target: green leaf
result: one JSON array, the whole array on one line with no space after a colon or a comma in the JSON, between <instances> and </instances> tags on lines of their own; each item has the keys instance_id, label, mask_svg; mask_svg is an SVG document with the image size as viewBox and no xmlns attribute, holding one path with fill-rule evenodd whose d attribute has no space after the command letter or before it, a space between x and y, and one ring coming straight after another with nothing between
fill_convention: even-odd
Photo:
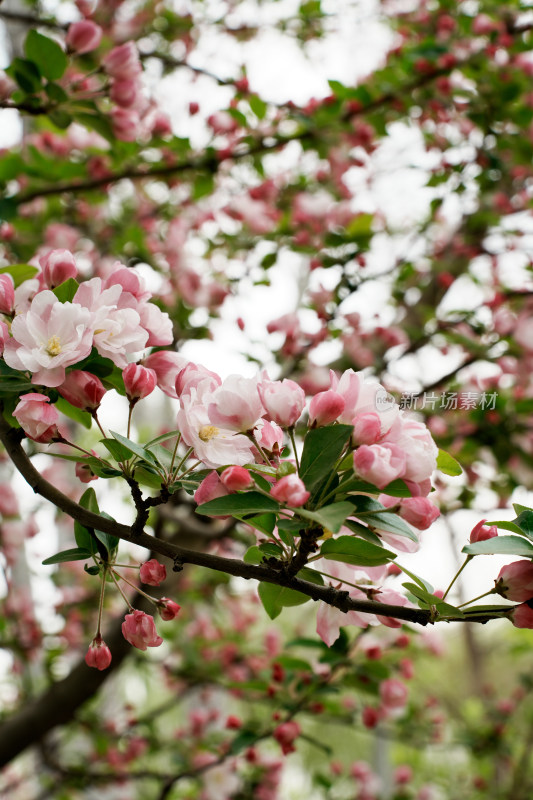
<instances>
[{"instance_id":1,"label":"green leaf","mask_svg":"<svg viewBox=\"0 0 533 800\"><path fill-rule=\"evenodd\" d=\"M151 440L145 444L145 448L150 448L152 445L159 444L172 438L175 438L182 433L178 430L174 430L160 435Z\"/></svg>"},{"instance_id":2,"label":"green leaf","mask_svg":"<svg viewBox=\"0 0 533 800\"><path fill-rule=\"evenodd\" d=\"M300 467L300 477L308 490L312 492L331 472L349 441L353 430L352 426L344 425L334 425L318 428L310 431L305 438Z\"/></svg>"},{"instance_id":3,"label":"green leaf","mask_svg":"<svg viewBox=\"0 0 533 800\"><path fill-rule=\"evenodd\" d=\"M282 548L278 545L270 542L266 542L259 545L260 551L264 553L268 556L278 558L282 556L283 552Z\"/></svg>"},{"instance_id":4,"label":"green leaf","mask_svg":"<svg viewBox=\"0 0 533 800\"><path fill-rule=\"evenodd\" d=\"M95 535L98 539L104 546L108 553L108 555L113 553L118 546L120 541L119 537L113 535L99 530L95 530ZM113 518L105 512L100 512L102 517L104 517L109 520L115 522Z\"/></svg>"},{"instance_id":5,"label":"green leaf","mask_svg":"<svg viewBox=\"0 0 533 800\"><path fill-rule=\"evenodd\" d=\"M300 605L310 600L310 597L294 590L268 583L260 582L258 588L258 593L266 612L271 619L275 619L281 612L283 607Z\"/></svg>"},{"instance_id":6,"label":"green leaf","mask_svg":"<svg viewBox=\"0 0 533 800\"><path fill-rule=\"evenodd\" d=\"M279 504L272 498L263 495L258 492L253 491L228 495L207 502L200 505L196 508L197 513L208 516L235 516L240 517L247 514L259 514L279 511Z\"/></svg>"},{"instance_id":7,"label":"green leaf","mask_svg":"<svg viewBox=\"0 0 533 800\"><path fill-rule=\"evenodd\" d=\"M498 536L487 540L469 544L462 548L462 552L470 555L489 554L500 554L521 556L533 559L533 544L523 539L516 536Z\"/></svg>"},{"instance_id":8,"label":"green leaf","mask_svg":"<svg viewBox=\"0 0 533 800\"><path fill-rule=\"evenodd\" d=\"M53 83L48 83L45 87L45 91L48 96L53 102L58 103L63 103L68 101L68 96L67 94L60 85L52 82Z\"/></svg>"},{"instance_id":9,"label":"green leaf","mask_svg":"<svg viewBox=\"0 0 533 800\"><path fill-rule=\"evenodd\" d=\"M273 532L276 522L276 515L272 513L267 513L246 518L246 524L250 525L260 531L270 536Z\"/></svg>"},{"instance_id":10,"label":"green leaf","mask_svg":"<svg viewBox=\"0 0 533 800\"><path fill-rule=\"evenodd\" d=\"M194 181L192 192L192 199L197 200L205 196L212 195L214 188L214 178L211 173L203 172L197 175Z\"/></svg>"},{"instance_id":11,"label":"green leaf","mask_svg":"<svg viewBox=\"0 0 533 800\"><path fill-rule=\"evenodd\" d=\"M459 608L447 603L437 596L425 590L415 583L406 582L402 585L421 602L418 604L422 607L435 606L440 615L445 616L457 616L464 619L464 614Z\"/></svg>"},{"instance_id":12,"label":"green leaf","mask_svg":"<svg viewBox=\"0 0 533 800\"><path fill-rule=\"evenodd\" d=\"M49 112L48 116L50 120L55 126L61 130L65 130L69 127L73 120L72 116L67 112L63 110L58 109L54 109Z\"/></svg>"},{"instance_id":13,"label":"green leaf","mask_svg":"<svg viewBox=\"0 0 533 800\"><path fill-rule=\"evenodd\" d=\"M444 450L439 449L437 460L437 469L447 475L454 476L458 476L462 474L462 469L457 460Z\"/></svg>"},{"instance_id":14,"label":"green leaf","mask_svg":"<svg viewBox=\"0 0 533 800\"><path fill-rule=\"evenodd\" d=\"M52 290L56 297L63 303L72 301L79 287L78 282L73 278L68 278L67 280Z\"/></svg>"},{"instance_id":15,"label":"green leaf","mask_svg":"<svg viewBox=\"0 0 533 800\"><path fill-rule=\"evenodd\" d=\"M487 521L486 524L488 526L493 525L500 529L507 530L520 535L525 535L524 531L515 523L516 522L503 520L501 521Z\"/></svg>"},{"instance_id":16,"label":"green leaf","mask_svg":"<svg viewBox=\"0 0 533 800\"><path fill-rule=\"evenodd\" d=\"M95 131L107 140L113 142L114 138L111 123L108 119L98 114L94 114L78 111L77 110L72 114L75 120L85 127Z\"/></svg>"},{"instance_id":17,"label":"green leaf","mask_svg":"<svg viewBox=\"0 0 533 800\"><path fill-rule=\"evenodd\" d=\"M62 551L46 559L41 563L44 565L48 565L80 560L85 560L91 557L91 552L79 547Z\"/></svg>"},{"instance_id":18,"label":"green leaf","mask_svg":"<svg viewBox=\"0 0 533 800\"><path fill-rule=\"evenodd\" d=\"M345 535L337 538L328 539L323 543L320 551L322 556L327 559L362 566L377 566L385 564L396 558L396 554L391 551L360 539Z\"/></svg>"},{"instance_id":19,"label":"green leaf","mask_svg":"<svg viewBox=\"0 0 533 800\"><path fill-rule=\"evenodd\" d=\"M25 281L31 279L39 272L38 268L28 264L16 264L14 265L6 266L0 268L0 274L6 273L10 274L14 282L15 288Z\"/></svg>"},{"instance_id":20,"label":"green leaf","mask_svg":"<svg viewBox=\"0 0 533 800\"><path fill-rule=\"evenodd\" d=\"M258 95L251 94L248 99L251 109L256 116L261 120L265 117L267 109L267 103L261 99Z\"/></svg>"},{"instance_id":21,"label":"green leaf","mask_svg":"<svg viewBox=\"0 0 533 800\"><path fill-rule=\"evenodd\" d=\"M11 65L4 71L13 78L23 91L31 94L40 92L42 88L42 83L41 74L38 68L34 62L17 57L13 59Z\"/></svg>"},{"instance_id":22,"label":"green leaf","mask_svg":"<svg viewBox=\"0 0 533 800\"><path fill-rule=\"evenodd\" d=\"M59 396L54 404L58 410L71 419L79 423L89 430L92 424L92 418L89 413L70 404L67 400L60 396Z\"/></svg>"},{"instance_id":23,"label":"green leaf","mask_svg":"<svg viewBox=\"0 0 533 800\"><path fill-rule=\"evenodd\" d=\"M28 59L37 65L42 75L48 79L54 81L62 77L66 69L68 62L67 56L57 42L41 34L33 28L29 32L26 38L24 47L25 53Z\"/></svg>"},{"instance_id":24,"label":"green leaf","mask_svg":"<svg viewBox=\"0 0 533 800\"><path fill-rule=\"evenodd\" d=\"M533 539L533 511L515 504L514 507L518 514L517 518L513 521L515 525L519 527L520 531L524 533L528 538ZM523 509L519 513L517 509Z\"/></svg>"},{"instance_id":25,"label":"green leaf","mask_svg":"<svg viewBox=\"0 0 533 800\"><path fill-rule=\"evenodd\" d=\"M433 588L431 584L418 576L397 562L396 561L396 566L398 567L415 582L419 587L425 591L430 594L433 592Z\"/></svg>"},{"instance_id":26,"label":"green leaf","mask_svg":"<svg viewBox=\"0 0 533 800\"><path fill-rule=\"evenodd\" d=\"M321 507L318 511L309 511L299 508L294 510L295 514L316 522L322 527L335 533L339 531L347 517L353 513L353 505L348 502L341 502Z\"/></svg>"},{"instance_id":27,"label":"green leaf","mask_svg":"<svg viewBox=\"0 0 533 800\"><path fill-rule=\"evenodd\" d=\"M83 494L79 501L79 505L80 505L85 509L90 511L96 514L100 514L98 503L95 491L92 487L89 487Z\"/></svg>"},{"instance_id":28,"label":"green leaf","mask_svg":"<svg viewBox=\"0 0 533 800\"><path fill-rule=\"evenodd\" d=\"M264 558L264 554L257 545L252 545L246 552L243 557L243 561L248 564L252 564L256 565L261 564Z\"/></svg>"},{"instance_id":29,"label":"green leaf","mask_svg":"<svg viewBox=\"0 0 533 800\"><path fill-rule=\"evenodd\" d=\"M380 489L374 485L366 482L357 478L353 478L346 481L342 481L338 487L338 493L347 493L384 494L395 497L402 498L411 497L412 495L407 485L400 479L395 480L382 489Z\"/></svg>"},{"instance_id":30,"label":"green leaf","mask_svg":"<svg viewBox=\"0 0 533 800\"><path fill-rule=\"evenodd\" d=\"M370 526L380 531L388 532L407 537L413 541L418 542L418 537L406 522L393 512L388 512L384 506L374 499L360 495L352 498L355 508L353 515Z\"/></svg>"},{"instance_id":31,"label":"green leaf","mask_svg":"<svg viewBox=\"0 0 533 800\"><path fill-rule=\"evenodd\" d=\"M127 438L113 431L110 431L113 437L133 454L155 466L157 466L157 461L154 455L148 450ZM104 440L105 444L108 440Z\"/></svg>"},{"instance_id":32,"label":"green leaf","mask_svg":"<svg viewBox=\"0 0 533 800\"><path fill-rule=\"evenodd\" d=\"M89 552L92 554L96 553L97 549L95 540L87 528L86 528L77 521L74 521L74 534L76 543L78 548Z\"/></svg>"}]
</instances>

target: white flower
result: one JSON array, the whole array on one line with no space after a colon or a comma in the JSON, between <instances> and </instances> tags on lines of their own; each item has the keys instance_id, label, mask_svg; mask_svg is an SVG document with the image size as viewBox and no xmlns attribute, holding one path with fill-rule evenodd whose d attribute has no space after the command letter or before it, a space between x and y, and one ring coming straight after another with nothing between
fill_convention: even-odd
<instances>
[{"instance_id":1,"label":"white flower","mask_svg":"<svg viewBox=\"0 0 533 800\"><path fill-rule=\"evenodd\" d=\"M65 380L65 368L83 360L91 351L93 335L91 324L91 312L77 303L61 303L51 291L45 290L36 295L27 312L16 316L11 327L12 338L5 343L4 358L7 364L15 369L23 371L27 370L33 373L32 382L50 387L57 387Z\"/></svg>"}]
</instances>

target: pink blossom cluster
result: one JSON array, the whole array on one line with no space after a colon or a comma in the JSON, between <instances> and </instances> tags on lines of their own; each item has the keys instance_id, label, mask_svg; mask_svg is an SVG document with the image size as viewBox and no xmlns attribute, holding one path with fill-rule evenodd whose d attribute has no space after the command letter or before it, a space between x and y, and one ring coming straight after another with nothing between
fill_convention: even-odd
<instances>
[{"instance_id":1,"label":"pink blossom cluster","mask_svg":"<svg viewBox=\"0 0 533 800\"><path fill-rule=\"evenodd\" d=\"M12 314L17 307L17 295L24 303L24 310L14 315L8 339L4 336L4 359L9 366L17 370L32 372L32 383L58 388L65 381L67 368L81 361L89 355L93 346L122 370L147 347L169 344L172 340L172 325L169 317L150 301L151 295L145 288L139 274L117 262L114 270L106 280L95 278L82 283L77 290L71 302L61 302L52 291L34 281L25 281L11 296L9 286L5 280L0 288L0 301L3 308L11 307L5 314ZM74 257L66 251L51 251L45 259L41 276L44 284L57 285L76 274ZM28 288L25 284L30 284L30 296L23 295Z\"/></svg>"}]
</instances>

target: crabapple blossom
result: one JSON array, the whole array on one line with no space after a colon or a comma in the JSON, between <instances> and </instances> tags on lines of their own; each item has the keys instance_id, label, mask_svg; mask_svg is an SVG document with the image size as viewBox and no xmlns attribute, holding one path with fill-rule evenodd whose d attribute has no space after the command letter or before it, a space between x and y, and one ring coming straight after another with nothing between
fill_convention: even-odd
<instances>
[{"instance_id":1,"label":"crabapple blossom","mask_svg":"<svg viewBox=\"0 0 533 800\"><path fill-rule=\"evenodd\" d=\"M133 41L129 41L112 49L103 60L104 71L112 78L116 80L125 80L133 78L141 73L142 68L137 49Z\"/></svg>"},{"instance_id":2,"label":"crabapple blossom","mask_svg":"<svg viewBox=\"0 0 533 800\"><path fill-rule=\"evenodd\" d=\"M400 500L399 514L402 518L415 527L420 530L426 530L440 515L440 511L427 497L411 497Z\"/></svg>"},{"instance_id":3,"label":"crabapple blossom","mask_svg":"<svg viewBox=\"0 0 533 800\"><path fill-rule=\"evenodd\" d=\"M49 252L45 258L41 260L42 269L44 281L47 287L52 289L61 284L70 278L75 278L78 271L74 257L71 252L65 249L57 249Z\"/></svg>"},{"instance_id":4,"label":"crabapple blossom","mask_svg":"<svg viewBox=\"0 0 533 800\"><path fill-rule=\"evenodd\" d=\"M405 470L406 458L405 452L394 444L382 444L362 445L355 451L353 461L355 472L363 478L381 489L397 478L403 475Z\"/></svg>"},{"instance_id":5,"label":"crabapple blossom","mask_svg":"<svg viewBox=\"0 0 533 800\"><path fill-rule=\"evenodd\" d=\"M131 404L137 403L135 402L146 397L152 393L157 383L157 377L154 371L139 364L130 363L122 372L126 394Z\"/></svg>"},{"instance_id":6,"label":"crabapple blossom","mask_svg":"<svg viewBox=\"0 0 533 800\"><path fill-rule=\"evenodd\" d=\"M483 519L475 525L470 534L469 541L473 543L480 541L484 541L498 536L498 530L495 525L485 526L486 519Z\"/></svg>"},{"instance_id":7,"label":"crabapple blossom","mask_svg":"<svg viewBox=\"0 0 533 800\"><path fill-rule=\"evenodd\" d=\"M180 371L189 363L186 358L177 353L163 350L148 355L142 362L145 367L154 371L156 375L158 387L166 394L171 397L177 398L176 389L176 378Z\"/></svg>"},{"instance_id":8,"label":"crabapple blossom","mask_svg":"<svg viewBox=\"0 0 533 800\"><path fill-rule=\"evenodd\" d=\"M231 430L241 432L252 430L259 421L264 413L264 409L257 389L258 385L258 378L244 378L238 375L230 375L212 393L209 399L208 414L210 422L214 425L219 425Z\"/></svg>"},{"instance_id":9,"label":"crabapple blossom","mask_svg":"<svg viewBox=\"0 0 533 800\"><path fill-rule=\"evenodd\" d=\"M166 597L162 597L157 604L159 613L162 619L166 621L169 621L175 618L178 614L180 610L181 606L174 601Z\"/></svg>"},{"instance_id":10,"label":"crabapple blossom","mask_svg":"<svg viewBox=\"0 0 533 800\"><path fill-rule=\"evenodd\" d=\"M22 371L28 370L33 373L32 382L49 387L57 387L65 381L65 368L81 361L90 353L93 339L92 316L90 311L76 302L61 303L52 291L46 290L37 294L33 300L28 311L16 316L11 327L12 338L6 342L4 356L6 363L13 368Z\"/></svg>"},{"instance_id":11,"label":"crabapple blossom","mask_svg":"<svg viewBox=\"0 0 533 800\"><path fill-rule=\"evenodd\" d=\"M281 748L284 755L287 755L295 751L294 741L297 739L301 732L300 726L294 719L281 724L274 730L272 735L280 745Z\"/></svg>"},{"instance_id":12,"label":"crabapple blossom","mask_svg":"<svg viewBox=\"0 0 533 800\"><path fill-rule=\"evenodd\" d=\"M192 388L196 390L198 398L205 393L212 393L222 382L221 378L215 373L202 366L189 361L183 367L176 376L175 383L175 394L179 399L183 395L190 396Z\"/></svg>"},{"instance_id":13,"label":"crabapple blossom","mask_svg":"<svg viewBox=\"0 0 533 800\"><path fill-rule=\"evenodd\" d=\"M280 426L273 422L263 419L258 424L254 430L254 438L257 443L263 450L276 454L282 450L283 446L284 436L283 431Z\"/></svg>"},{"instance_id":14,"label":"crabapple blossom","mask_svg":"<svg viewBox=\"0 0 533 800\"><path fill-rule=\"evenodd\" d=\"M299 507L305 504L310 497L310 493L306 488L302 480L295 474L289 474L277 481L271 489L270 494L281 503L295 507Z\"/></svg>"},{"instance_id":15,"label":"crabapple blossom","mask_svg":"<svg viewBox=\"0 0 533 800\"><path fill-rule=\"evenodd\" d=\"M502 567L495 582L495 591L499 594L508 599L519 603L527 601L533 598L533 562L529 560L523 559L512 563Z\"/></svg>"},{"instance_id":16,"label":"crabapple blossom","mask_svg":"<svg viewBox=\"0 0 533 800\"><path fill-rule=\"evenodd\" d=\"M140 578L142 583L153 586L159 586L161 582L166 579L166 567L154 558L148 561L143 563L140 568Z\"/></svg>"},{"instance_id":17,"label":"crabapple blossom","mask_svg":"<svg viewBox=\"0 0 533 800\"><path fill-rule=\"evenodd\" d=\"M102 28L95 23L89 20L81 20L71 24L68 29L66 39L66 43L69 48L79 54L82 54L90 52L98 47L102 38Z\"/></svg>"},{"instance_id":18,"label":"crabapple blossom","mask_svg":"<svg viewBox=\"0 0 533 800\"><path fill-rule=\"evenodd\" d=\"M199 505L222 496L229 494L228 490L222 482L216 470L214 470L208 474L199 485L194 494L194 500Z\"/></svg>"},{"instance_id":19,"label":"crabapple blossom","mask_svg":"<svg viewBox=\"0 0 533 800\"><path fill-rule=\"evenodd\" d=\"M149 647L156 647L161 645L163 640L157 633L153 617L140 610L133 609L132 613L126 615L122 627L122 632L125 639L132 645L139 649L144 651Z\"/></svg>"},{"instance_id":20,"label":"crabapple blossom","mask_svg":"<svg viewBox=\"0 0 533 800\"><path fill-rule=\"evenodd\" d=\"M397 679L393 678L389 678L381 682L379 690L382 703L386 710L397 710L402 708L406 705L408 696L408 690L404 683Z\"/></svg>"},{"instance_id":21,"label":"crabapple blossom","mask_svg":"<svg viewBox=\"0 0 533 800\"><path fill-rule=\"evenodd\" d=\"M28 437L39 443L48 443L63 438L58 428L59 415L55 407L50 404L50 397L37 393L31 393L22 396L12 414L17 420Z\"/></svg>"},{"instance_id":22,"label":"crabapple blossom","mask_svg":"<svg viewBox=\"0 0 533 800\"><path fill-rule=\"evenodd\" d=\"M513 608L509 615L509 618L514 626L518 628L533 628L533 609L529 604L529 602L523 602Z\"/></svg>"},{"instance_id":23,"label":"crabapple blossom","mask_svg":"<svg viewBox=\"0 0 533 800\"><path fill-rule=\"evenodd\" d=\"M264 372L262 380L258 382L257 387L262 404L269 419L283 427L290 427L294 426L301 414L305 405L305 393L299 385L290 379L285 379L281 381L270 381Z\"/></svg>"},{"instance_id":24,"label":"crabapple blossom","mask_svg":"<svg viewBox=\"0 0 533 800\"><path fill-rule=\"evenodd\" d=\"M7 273L3 274L0 274L0 313L4 314L11 315L13 311L15 303L15 295L14 282L12 276Z\"/></svg>"},{"instance_id":25,"label":"crabapple blossom","mask_svg":"<svg viewBox=\"0 0 533 800\"><path fill-rule=\"evenodd\" d=\"M223 485L230 491L237 491L249 488L253 485L254 481L248 470L247 470L240 466L232 466L225 469L220 475L220 479Z\"/></svg>"},{"instance_id":26,"label":"crabapple blossom","mask_svg":"<svg viewBox=\"0 0 533 800\"><path fill-rule=\"evenodd\" d=\"M85 662L89 667L93 667L101 671L109 667L112 657L110 649L100 635L97 635L93 640L85 656Z\"/></svg>"},{"instance_id":27,"label":"crabapple blossom","mask_svg":"<svg viewBox=\"0 0 533 800\"><path fill-rule=\"evenodd\" d=\"M337 378L335 374L331 372L331 389L337 392L345 401L344 409L338 418L339 422L352 425L352 421L357 414L372 413L378 413L381 425L381 435L386 434L391 428L399 415L399 407L381 384L364 379L363 373L357 373L350 369L345 371L341 377Z\"/></svg>"},{"instance_id":28,"label":"crabapple blossom","mask_svg":"<svg viewBox=\"0 0 533 800\"><path fill-rule=\"evenodd\" d=\"M344 410L345 404L344 398L336 392L332 390L328 390L317 393L311 400L309 408L309 422L311 427L328 425L335 421Z\"/></svg>"},{"instance_id":29,"label":"crabapple blossom","mask_svg":"<svg viewBox=\"0 0 533 800\"><path fill-rule=\"evenodd\" d=\"M368 412L366 413L359 413L353 418L352 423L354 427L352 440L355 445L371 445L377 443L381 436L381 421L379 415L374 412Z\"/></svg>"},{"instance_id":30,"label":"crabapple blossom","mask_svg":"<svg viewBox=\"0 0 533 800\"><path fill-rule=\"evenodd\" d=\"M91 373L81 370L72 370L66 376L65 380L58 388L59 393L72 405L78 408L92 412L98 409L105 394L106 390L99 378Z\"/></svg>"}]
</instances>

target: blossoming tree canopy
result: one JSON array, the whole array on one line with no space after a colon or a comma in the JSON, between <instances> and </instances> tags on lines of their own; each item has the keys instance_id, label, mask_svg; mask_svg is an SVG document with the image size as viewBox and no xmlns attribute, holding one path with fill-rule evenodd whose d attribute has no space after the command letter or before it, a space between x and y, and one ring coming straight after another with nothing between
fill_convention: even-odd
<instances>
[{"instance_id":1,"label":"blossoming tree canopy","mask_svg":"<svg viewBox=\"0 0 533 800\"><path fill-rule=\"evenodd\" d=\"M20 141L0 154L0 436L6 454L0 464L2 651L0 754L5 764L32 744L41 743L31 767L7 775L14 800L47 790L27 777L44 771L65 784L64 800L84 781L131 797L274 800L287 795L282 761L314 749L305 768L310 790L363 800L407 795L426 800L439 795L403 762L386 779L368 764L329 751L322 720L345 721L350 729L398 734L406 742L416 726L422 743L439 736L443 716L413 683L422 651L442 655L427 630L465 630L477 692L484 668L475 640L481 622L516 639L533 626L533 516L527 496L532 466L531 297L532 62L530 11L519 0L398 4L326 3L142 2L10 3L0 5L11 50L0 78L0 136L8 135L4 114L23 120ZM503 735L518 690L503 704L484 698L485 730L449 735L488 755L481 775L458 783L469 800L479 791L529 792L523 757ZM440 589L410 558L425 537L434 563L444 561L450 541L463 555ZM218 356L221 341L247 355L228 375ZM318 81L307 91L291 82L298 71ZM480 590L471 577L480 561L487 567ZM267 83L256 59L269 64Z\"/></svg>"}]
</instances>

